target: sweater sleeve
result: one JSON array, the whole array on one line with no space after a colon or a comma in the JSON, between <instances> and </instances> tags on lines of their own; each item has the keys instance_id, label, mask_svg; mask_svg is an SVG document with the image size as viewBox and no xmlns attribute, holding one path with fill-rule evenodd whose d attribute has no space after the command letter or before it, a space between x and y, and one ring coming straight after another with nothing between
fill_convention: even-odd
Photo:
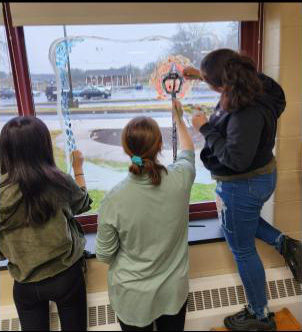
<instances>
[{"instance_id":1,"label":"sweater sleeve","mask_svg":"<svg viewBox=\"0 0 302 332\"><path fill-rule=\"evenodd\" d=\"M181 153L177 156L177 160L172 164L168 166L168 171L172 170L176 171L180 176L181 174L184 182L183 185L184 188L191 189L193 183L196 175L195 164L195 152L190 150L184 150L180 152Z\"/></svg>"},{"instance_id":2,"label":"sweater sleeve","mask_svg":"<svg viewBox=\"0 0 302 332\"><path fill-rule=\"evenodd\" d=\"M117 230L114 226L117 220L116 210L113 208L104 200L101 206L98 218L98 227L96 239L96 255L97 259L105 263L110 264L112 263L118 251L119 247L119 239Z\"/></svg>"},{"instance_id":3,"label":"sweater sleeve","mask_svg":"<svg viewBox=\"0 0 302 332\"><path fill-rule=\"evenodd\" d=\"M228 122L226 132L226 137L222 136L220 132L209 123L205 124L200 129L200 131L204 136L208 145L221 164L237 172L244 172L251 164L256 154L265 122L264 118L261 113L251 109L247 109L244 111L240 111L236 113L232 114Z\"/></svg>"},{"instance_id":4,"label":"sweater sleeve","mask_svg":"<svg viewBox=\"0 0 302 332\"><path fill-rule=\"evenodd\" d=\"M87 189L83 187L82 188L78 186L74 179L70 176L69 175L69 179L72 193L71 196L71 200L70 205L73 215L77 215L88 211L91 209L92 200L89 195Z\"/></svg>"}]
</instances>

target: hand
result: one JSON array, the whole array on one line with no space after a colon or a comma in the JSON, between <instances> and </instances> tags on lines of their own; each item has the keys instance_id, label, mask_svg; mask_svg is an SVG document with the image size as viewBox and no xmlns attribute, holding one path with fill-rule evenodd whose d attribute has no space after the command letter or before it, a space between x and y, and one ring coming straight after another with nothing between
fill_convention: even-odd
<instances>
[{"instance_id":1,"label":"hand","mask_svg":"<svg viewBox=\"0 0 302 332\"><path fill-rule=\"evenodd\" d=\"M183 110L181 102L176 99L173 99L172 102L172 112L173 120L175 120L178 125L181 121L183 116Z\"/></svg>"},{"instance_id":2,"label":"hand","mask_svg":"<svg viewBox=\"0 0 302 332\"><path fill-rule=\"evenodd\" d=\"M199 111L200 112L195 112L192 118L192 124L195 130L198 131L199 131L200 127L201 127L205 124L208 123L208 120L205 114L204 113Z\"/></svg>"},{"instance_id":3,"label":"hand","mask_svg":"<svg viewBox=\"0 0 302 332\"><path fill-rule=\"evenodd\" d=\"M185 68L184 67L183 74L185 79L191 80L198 79L202 80L201 72L197 69L193 67L189 66Z\"/></svg>"},{"instance_id":4,"label":"hand","mask_svg":"<svg viewBox=\"0 0 302 332\"><path fill-rule=\"evenodd\" d=\"M75 173L76 175L77 171L83 172L82 171L83 164L84 162L84 158L82 152L78 150L74 150L71 155L72 159L72 166Z\"/></svg>"}]
</instances>

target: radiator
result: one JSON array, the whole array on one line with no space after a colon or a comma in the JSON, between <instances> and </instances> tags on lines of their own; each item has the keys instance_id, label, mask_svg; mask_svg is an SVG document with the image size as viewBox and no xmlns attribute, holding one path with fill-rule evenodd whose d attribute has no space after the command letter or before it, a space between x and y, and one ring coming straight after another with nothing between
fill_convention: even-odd
<instances>
[{"instance_id":1,"label":"radiator","mask_svg":"<svg viewBox=\"0 0 302 332\"><path fill-rule=\"evenodd\" d=\"M188 301L185 330L192 331L208 331L211 327L223 325L223 318L228 315L238 311L246 304L246 295L238 275L236 274L223 275L200 278L190 280L190 289ZM283 268L266 269L267 282L266 289L270 309L275 311L285 307L289 308L301 324L302 322L302 312L301 308L302 300L302 290L301 285L294 280L289 269L282 267ZM109 302L107 291L98 293L88 294L88 330L93 331L115 331L120 330L116 315ZM0 306L0 331L15 331L20 330L20 325L15 306ZM51 330L56 331L60 330L60 323L55 304L50 302L50 314Z\"/></svg>"}]
</instances>

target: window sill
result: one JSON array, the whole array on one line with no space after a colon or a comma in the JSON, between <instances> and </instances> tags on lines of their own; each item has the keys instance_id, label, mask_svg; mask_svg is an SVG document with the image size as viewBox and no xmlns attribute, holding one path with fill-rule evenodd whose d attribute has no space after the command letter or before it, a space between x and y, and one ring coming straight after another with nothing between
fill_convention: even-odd
<instances>
[{"instance_id":1,"label":"window sill","mask_svg":"<svg viewBox=\"0 0 302 332\"><path fill-rule=\"evenodd\" d=\"M220 226L219 220L217 218L208 219L196 220L192 222L189 222L189 226L188 239L189 246L210 243L221 242L225 241L223 233ZM87 241L86 246L86 250L92 254L88 258L96 258L95 251L95 241L96 233L90 233L85 235ZM7 260L3 261L0 261L0 270L7 270L7 265L8 261Z\"/></svg>"}]
</instances>

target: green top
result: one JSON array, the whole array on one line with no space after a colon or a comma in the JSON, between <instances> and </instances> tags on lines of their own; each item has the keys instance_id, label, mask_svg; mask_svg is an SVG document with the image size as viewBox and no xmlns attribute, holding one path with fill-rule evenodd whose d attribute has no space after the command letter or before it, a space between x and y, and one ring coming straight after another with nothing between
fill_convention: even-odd
<instances>
[{"instance_id":1,"label":"green top","mask_svg":"<svg viewBox=\"0 0 302 332\"><path fill-rule=\"evenodd\" d=\"M276 160L274 156L269 163L260 168L244 173L235 175L223 176L216 175L212 174L212 178L215 180L220 181L232 181L248 179L260 175L270 174L273 173L276 168Z\"/></svg>"},{"instance_id":2,"label":"green top","mask_svg":"<svg viewBox=\"0 0 302 332\"><path fill-rule=\"evenodd\" d=\"M24 283L35 282L54 276L67 269L82 257L86 241L80 227L73 217L75 215L90 210L91 200L85 188L80 188L69 174L67 178L70 183L72 194L69 200L60 199L60 195L56 192L48 190L49 200L55 199L59 201L59 207L55 216L43 225L31 226L26 226L24 223L25 216L22 195L18 185L7 185L0 188L0 259L8 258L8 267L10 274L16 281ZM1 176L0 185L4 181L8 174Z\"/></svg>"},{"instance_id":3,"label":"green top","mask_svg":"<svg viewBox=\"0 0 302 332\"><path fill-rule=\"evenodd\" d=\"M176 315L187 299L189 289L188 282L188 223L190 194L195 175L195 155L193 151L182 151L176 162L168 167L168 174L162 173L162 181L160 186L153 186L150 182L148 175L137 176L129 173L128 177L112 189L106 196L102 202L98 220L98 231L96 241L96 255L99 260L110 264L108 275L108 291L111 304L117 315L124 323L141 327L149 324L162 315Z\"/></svg>"}]
</instances>

